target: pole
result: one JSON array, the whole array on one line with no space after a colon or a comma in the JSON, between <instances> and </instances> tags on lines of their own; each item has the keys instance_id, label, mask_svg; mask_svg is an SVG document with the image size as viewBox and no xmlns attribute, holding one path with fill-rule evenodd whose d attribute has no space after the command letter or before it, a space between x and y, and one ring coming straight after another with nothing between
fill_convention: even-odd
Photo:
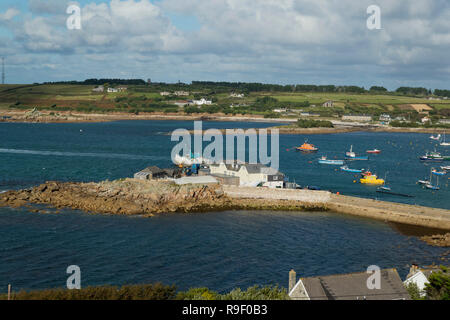
<instances>
[{"instance_id":1,"label":"pole","mask_svg":"<svg viewBox=\"0 0 450 320\"><path fill-rule=\"evenodd\" d=\"M8 284L8 301L11 300L11 284Z\"/></svg>"}]
</instances>

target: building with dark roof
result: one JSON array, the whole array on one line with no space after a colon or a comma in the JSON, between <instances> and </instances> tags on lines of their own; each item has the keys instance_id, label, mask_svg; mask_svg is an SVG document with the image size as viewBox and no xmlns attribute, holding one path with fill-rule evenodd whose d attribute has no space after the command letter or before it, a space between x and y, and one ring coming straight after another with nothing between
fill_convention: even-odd
<instances>
[{"instance_id":1,"label":"building with dark roof","mask_svg":"<svg viewBox=\"0 0 450 320\"><path fill-rule=\"evenodd\" d=\"M380 271L380 284L379 288L371 289L368 283L369 278L374 274L366 272L335 275L301 278L297 281L294 269L289 274L289 296L294 300L411 300L396 269L384 269Z\"/></svg>"}]
</instances>

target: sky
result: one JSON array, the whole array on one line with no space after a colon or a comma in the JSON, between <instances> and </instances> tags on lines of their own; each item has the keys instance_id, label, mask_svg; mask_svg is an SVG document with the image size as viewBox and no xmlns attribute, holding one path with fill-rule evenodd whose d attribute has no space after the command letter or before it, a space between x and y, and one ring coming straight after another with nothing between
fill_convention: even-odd
<instances>
[{"instance_id":1,"label":"sky","mask_svg":"<svg viewBox=\"0 0 450 320\"><path fill-rule=\"evenodd\" d=\"M54 0L0 0L0 56L6 57L6 83L27 83L95 78L131 78L150 79L155 82L230 81L290 84L322 84L370 86L374 85L394 89L403 86L417 86L435 89L450 89L450 1L446 0L176 0L84 0L76 1ZM70 15L65 12L73 3L81 8L81 29L68 29L66 22ZM367 28L374 12L366 13L371 4L380 7L380 29Z\"/></svg>"}]
</instances>

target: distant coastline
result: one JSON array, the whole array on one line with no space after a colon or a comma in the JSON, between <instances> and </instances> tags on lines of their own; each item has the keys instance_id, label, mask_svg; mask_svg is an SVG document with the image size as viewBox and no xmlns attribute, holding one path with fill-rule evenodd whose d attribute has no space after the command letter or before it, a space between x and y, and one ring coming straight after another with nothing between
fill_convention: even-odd
<instances>
[{"instance_id":1,"label":"distant coastline","mask_svg":"<svg viewBox=\"0 0 450 320\"><path fill-rule=\"evenodd\" d=\"M450 134L450 129L438 128L398 128L383 126L362 126L350 123L329 128L300 128L294 126L298 119L278 118L267 118L255 116L227 116L223 114L209 114L187 115L156 113L142 113L138 114L122 113L101 113L60 112L56 115L49 111L40 111L34 116L28 112L19 110L0 110L0 123L94 123L109 122L129 120L182 121L207 121L271 123L279 124L268 129L278 128L280 134L300 135L301 134L327 134L357 132L385 132L408 133L445 133ZM285 128L282 124L288 125Z\"/></svg>"}]
</instances>

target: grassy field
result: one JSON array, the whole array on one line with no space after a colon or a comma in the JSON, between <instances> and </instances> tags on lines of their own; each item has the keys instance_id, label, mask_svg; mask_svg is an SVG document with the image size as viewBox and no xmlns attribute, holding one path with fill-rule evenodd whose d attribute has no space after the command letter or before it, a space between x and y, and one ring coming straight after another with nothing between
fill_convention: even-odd
<instances>
[{"instance_id":1,"label":"grassy field","mask_svg":"<svg viewBox=\"0 0 450 320\"><path fill-rule=\"evenodd\" d=\"M308 102L311 106L306 105L305 111L318 112L324 117L331 117L333 113L346 114L354 113L379 115L384 112L391 112L398 115L400 110L409 110L401 105L416 104L426 104L432 107L436 113L443 115L442 110L450 109L450 100L429 100L425 97L409 97L390 93L384 94L375 94L365 93L361 94L343 93L304 93L294 92L290 93L280 92L252 92L243 98L231 98L229 92L215 92L208 89L200 90L196 89L189 97L162 97L159 92L161 88L150 86L128 86L128 91L120 93L96 93L91 90L96 86L90 85L56 84L48 85L33 85L0 85L0 109L25 109L34 107L51 110L73 110L90 112L96 111L152 112L157 111L178 112L177 107L173 105L174 101L198 98L203 96L214 100L221 109L217 110L212 107L202 107L205 109L210 108L210 112L225 112L227 108L231 110L230 105L245 105L232 110L237 114L258 114L268 116L277 116L271 110L280 107L304 108L299 104ZM334 108L323 108L322 104L329 100L334 101ZM270 102L261 102L263 97Z\"/></svg>"}]
</instances>

